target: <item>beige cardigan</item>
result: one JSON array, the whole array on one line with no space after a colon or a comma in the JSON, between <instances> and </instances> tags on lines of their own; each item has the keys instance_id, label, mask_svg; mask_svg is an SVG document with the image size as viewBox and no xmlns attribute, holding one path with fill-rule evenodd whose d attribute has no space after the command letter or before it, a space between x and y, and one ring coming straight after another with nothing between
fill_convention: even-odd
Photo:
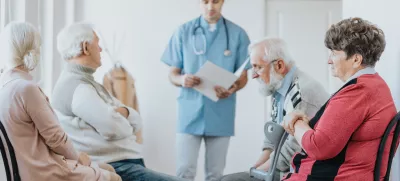
<instances>
[{"instance_id":1,"label":"beige cardigan","mask_svg":"<svg viewBox=\"0 0 400 181\"><path fill-rule=\"evenodd\" d=\"M107 171L100 169L92 163L92 167L88 167L77 164L78 155L71 143L68 137L59 124L57 118L49 104L47 98L36 84L32 81L32 77L28 73L15 69L3 73L0 78L0 119L4 125L11 142L14 148L20 174L22 181L42 181L46 180L69 181L73 180L86 181L92 181L109 180L110 175Z\"/></svg>"}]
</instances>

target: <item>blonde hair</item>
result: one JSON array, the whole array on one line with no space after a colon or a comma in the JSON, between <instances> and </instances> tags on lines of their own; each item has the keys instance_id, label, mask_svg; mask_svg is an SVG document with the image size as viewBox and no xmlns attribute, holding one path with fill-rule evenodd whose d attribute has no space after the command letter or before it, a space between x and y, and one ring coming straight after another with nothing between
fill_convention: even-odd
<instances>
[{"instance_id":1,"label":"blonde hair","mask_svg":"<svg viewBox=\"0 0 400 181\"><path fill-rule=\"evenodd\" d=\"M11 69L22 65L23 66L30 71L36 68L40 60L40 35L38 31L34 26L29 23L23 22L10 22L5 28L3 32L1 32L0 39L0 55L2 55L3 66L7 69Z\"/></svg>"}]
</instances>

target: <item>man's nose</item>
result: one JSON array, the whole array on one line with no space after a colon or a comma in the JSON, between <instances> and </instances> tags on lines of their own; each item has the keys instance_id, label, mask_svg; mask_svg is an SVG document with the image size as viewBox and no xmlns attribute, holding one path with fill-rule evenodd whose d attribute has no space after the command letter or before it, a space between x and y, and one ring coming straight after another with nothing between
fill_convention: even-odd
<instances>
[{"instance_id":1,"label":"man's nose","mask_svg":"<svg viewBox=\"0 0 400 181\"><path fill-rule=\"evenodd\" d=\"M207 9L210 10L214 9L213 8L213 3L211 2L210 1L207 5Z\"/></svg>"}]
</instances>

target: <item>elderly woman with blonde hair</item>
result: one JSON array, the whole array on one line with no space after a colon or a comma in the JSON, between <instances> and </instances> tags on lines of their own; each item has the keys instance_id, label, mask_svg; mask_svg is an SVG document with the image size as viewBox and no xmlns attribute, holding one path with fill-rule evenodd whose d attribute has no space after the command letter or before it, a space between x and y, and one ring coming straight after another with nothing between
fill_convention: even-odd
<instances>
[{"instance_id":1,"label":"elderly woman with blonde hair","mask_svg":"<svg viewBox=\"0 0 400 181\"><path fill-rule=\"evenodd\" d=\"M32 77L29 72L35 69L40 59L40 34L33 26L27 23L13 22L6 26L0 37L0 49L2 57L0 61L6 67L0 78L0 119L5 128L11 142L14 148L20 174L21 180L35 180L39 181L46 180L68 181L72 180L87 181L118 181L122 179L114 172L112 167L108 165L91 163L90 158L84 153L78 154L75 150L67 135L60 126L58 120L51 107L47 98L35 82L33 82Z\"/></svg>"}]
</instances>

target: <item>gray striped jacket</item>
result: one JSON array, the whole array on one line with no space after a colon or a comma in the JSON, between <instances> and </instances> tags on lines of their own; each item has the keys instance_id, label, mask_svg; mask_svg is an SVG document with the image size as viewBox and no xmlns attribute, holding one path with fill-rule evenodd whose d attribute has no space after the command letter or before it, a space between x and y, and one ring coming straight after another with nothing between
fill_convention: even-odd
<instances>
[{"instance_id":1,"label":"gray striped jacket","mask_svg":"<svg viewBox=\"0 0 400 181\"><path fill-rule=\"evenodd\" d=\"M309 118L312 118L322 105L329 99L329 95L321 84L311 77L297 68L294 74L291 86L285 98L284 109L284 113L288 114L293 111L296 110L304 112ZM301 148L293 136L289 135L281 150L280 156L277 163L277 171L281 171L281 176L289 172L292 157L296 152L300 152ZM265 138L264 141L263 149L269 149L274 150L275 148L269 140ZM270 156L271 160L274 157L275 151L273 151ZM280 120L276 122L282 122Z\"/></svg>"}]
</instances>

